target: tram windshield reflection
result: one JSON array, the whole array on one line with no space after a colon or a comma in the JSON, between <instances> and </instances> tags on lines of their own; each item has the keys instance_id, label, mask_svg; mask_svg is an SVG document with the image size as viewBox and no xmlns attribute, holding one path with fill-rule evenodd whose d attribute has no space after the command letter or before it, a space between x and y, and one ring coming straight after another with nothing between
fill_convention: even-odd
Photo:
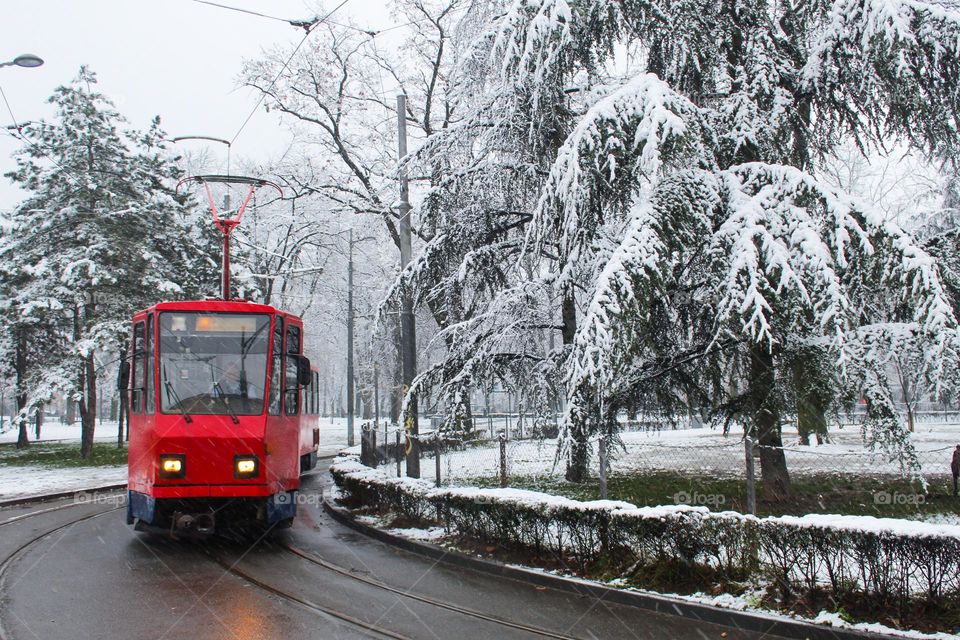
<instances>
[{"instance_id":1,"label":"tram windshield reflection","mask_svg":"<svg viewBox=\"0 0 960 640\"><path fill-rule=\"evenodd\" d=\"M179 312L162 312L159 323L159 369L161 408L162 413L257 415L263 413L266 384L269 314L250 314Z\"/></svg>"}]
</instances>

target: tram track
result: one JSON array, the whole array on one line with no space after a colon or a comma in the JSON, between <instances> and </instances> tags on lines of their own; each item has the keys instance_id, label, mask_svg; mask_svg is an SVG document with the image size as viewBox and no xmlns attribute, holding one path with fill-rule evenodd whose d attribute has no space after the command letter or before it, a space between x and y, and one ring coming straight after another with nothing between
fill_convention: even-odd
<instances>
[{"instance_id":1,"label":"tram track","mask_svg":"<svg viewBox=\"0 0 960 640\"><path fill-rule=\"evenodd\" d=\"M9 525L22 522L31 518L69 508L83 506L90 503L84 502L77 502L75 501L51 507L32 511L0 521L0 528ZM47 497L41 496L36 499L37 504L43 502ZM103 491L96 494L97 495L104 494L109 495L112 491ZM90 490L88 492L92 494L97 490ZM74 493L81 493L85 490L79 490Z\"/></svg>"},{"instance_id":2,"label":"tram track","mask_svg":"<svg viewBox=\"0 0 960 640\"><path fill-rule=\"evenodd\" d=\"M559 640L575 640L573 637L537 627L500 618L472 609L399 588L369 577L360 575L349 569L330 562L313 554L288 544L278 544L281 549L312 564L367 585L410 599L476 619L539 636Z\"/></svg>"},{"instance_id":3,"label":"tram track","mask_svg":"<svg viewBox=\"0 0 960 640\"><path fill-rule=\"evenodd\" d=\"M317 614L331 617L358 628L376 637L389 638L393 640L414 640L409 637L372 623L370 623L335 609L311 601L289 591L267 583L249 574L236 566L238 562L231 563L222 557L215 554L209 554L212 559L228 573L265 592L298 605Z\"/></svg>"},{"instance_id":4,"label":"tram track","mask_svg":"<svg viewBox=\"0 0 960 640\"><path fill-rule=\"evenodd\" d=\"M6 584L7 572L13 564L31 548L53 535L82 522L108 514L123 508L122 506L116 506L71 520L33 536L25 542L21 544L6 556L0 564L0 596L1 598ZM24 514L24 517L14 520L7 520L2 524L12 524L16 522L23 522L27 516L36 515L59 510L68 506L81 506L70 504L49 510L45 510L32 514ZM0 617L0 640L8 640L9 636L4 627L2 617Z\"/></svg>"}]
</instances>

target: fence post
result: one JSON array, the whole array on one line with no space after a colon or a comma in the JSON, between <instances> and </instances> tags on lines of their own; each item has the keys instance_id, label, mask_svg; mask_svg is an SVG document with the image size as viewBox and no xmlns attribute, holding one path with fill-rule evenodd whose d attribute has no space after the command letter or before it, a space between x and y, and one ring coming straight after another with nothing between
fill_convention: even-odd
<instances>
[{"instance_id":1,"label":"fence post","mask_svg":"<svg viewBox=\"0 0 960 640\"><path fill-rule=\"evenodd\" d=\"M402 474L401 469L401 458L403 454L403 450L401 447L401 437L399 427L396 432L396 446L395 450L396 464L397 477L401 477Z\"/></svg>"},{"instance_id":2,"label":"fence post","mask_svg":"<svg viewBox=\"0 0 960 640\"><path fill-rule=\"evenodd\" d=\"M361 447L360 460L361 464L367 466L371 466L370 459L369 440L368 433L369 429L368 425L365 424L361 426L361 434L360 443Z\"/></svg>"},{"instance_id":3,"label":"fence post","mask_svg":"<svg viewBox=\"0 0 960 640\"><path fill-rule=\"evenodd\" d=\"M438 488L441 484L441 440L438 433L434 432L434 445L435 463L436 477L435 484Z\"/></svg>"},{"instance_id":4,"label":"fence post","mask_svg":"<svg viewBox=\"0 0 960 640\"><path fill-rule=\"evenodd\" d=\"M506 447L506 438L502 432L499 436L499 465L500 487L506 487L508 483L507 472Z\"/></svg>"},{"instance_id":5,"label":"fence post","mask_svg":"<svg viewBox=\"0 0 960 640\"><path fill-rule=\"evenodd\" d=\"M748 434L744 437L745 449L746 477L746 511L750 514L756 515L756 496L755 473L753 451L753 438Z\"/></svg>"},{"instance_id":6,"label":"fence post","mask_svg":"<svg viewBox=\"0 0 960 640\"><path fill-rule=\"evenodd\" d=\"M370 464L371 468L377 468L379 463L377 445L377 430L375 426L368 426L368 431L367 433L369 441L368 447Z\"/></svg>"},{"instance_id":7,"label":"fence post","mask_svg":"<svg viewBox=\"0 0 960 640\"><path fill-rule=\"evenodd\" d=\"M598 446L599 448L599 462L600 466L599 471L599 482L600 496L601 500L606 500L608 496L607 489L607 436L605 434L600 437Z\"/></svg>"}]
</instances>

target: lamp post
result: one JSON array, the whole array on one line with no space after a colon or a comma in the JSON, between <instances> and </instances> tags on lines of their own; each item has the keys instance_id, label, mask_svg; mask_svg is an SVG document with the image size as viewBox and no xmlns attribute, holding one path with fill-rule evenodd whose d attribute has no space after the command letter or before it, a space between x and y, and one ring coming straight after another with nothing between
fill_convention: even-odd
<instances>
[{"instance_id":1,"label":"lamp post","mask_svg":"<svg viewBox=\"0 0 960 640\"><path fill-rule=\"evenodd\" d=\"M0 67L15 66L26 68L33 68L38 67L44 64L44 61L38 56L31 54L21 54L11 61L5 62L0 62Z\"/></svg>"}]
</instances>

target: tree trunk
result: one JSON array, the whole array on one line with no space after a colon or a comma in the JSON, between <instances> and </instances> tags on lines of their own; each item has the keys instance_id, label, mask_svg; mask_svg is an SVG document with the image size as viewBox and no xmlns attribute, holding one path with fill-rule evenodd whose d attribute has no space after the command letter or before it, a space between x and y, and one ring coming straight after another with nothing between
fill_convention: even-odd
<instances>
[{"instance_id":1,"label":"tree trunk","mask_svg":"<svg viewBox=\"0 0 960 640\"><path fill-rule=\"evenodd\" d=\"M750 392L756 412L754 419L754 426L760 451L761 477L765 499L771 502L782 502L790 497L790 481L783 449L778 410L773 399L775 379L773 356L761 345L754 345L751 349L751 369Z\"/></svg>"},{"instance_id":2,"label":"tree trunk","mask_svg":"<svg viewBox=\"0 0 960 640\"><path fill-rule=\"evenodd\" d=\"M25 330L21 328L17 330L17 343L15 356L16 396L17 413L14 420L18 426L18 437L16 448L21 449L29 445L27 430L26 409L27 405L26 374L27 361L26 357L27 345Z\"/></svg>"},{"instance_id":3,"label":"tree trunk","mask_svg":"<svg viewBox=\"0 0 960 640\"><path fill-rule=\"evenodd\" d=\"M565 474L566 481L580 483L585 482L588 477L589 453L587 438L588 428L587 422L588 410L574 415L570 427L570 453ZM572 288L568 288L564 291L561 309L562 331L563 343L566 351L573 344L577 327L576 308Z\"/></svg>"},{"instance_id":4,"label":"tree trunk","mask_svg":"<svg viewBox=\"0 0 960 640\"><path fill-rule=\"evenodd\" d=\"M84 460L92 457L97 405L97 374L92 351L82 358L82 363L78 386L82 395L79 405L79 409L81 420L81 456ZM81 331L81 325L80 308L74 308L74 342L79 342L82 336ZM93 317L95 310L94 303L89 303L84 308L84 316L88 322Z\"/></svg>"},{"instance_id":5,"label":"tree trunk","mask_svg":"<svg viewBox=\"0 0 960 640\"><path fill-rule=\"evenodd\" d=\"M41 429L43 425L44 417L44 405L40 405L37 409L35 415L35 440L40 440L41 436Z\"/></svg>"},{"instance_id":6,"label":"tree trunk","mask_svg":"<svg viewBox=\"0 0 960 640\"><path fill-rule=\"evenodd\" d=\"M369 420L373 419L373 395L370 389L360 389L359 398L362 404L362 409L360 414L362 420Z\"/></svg>"},{"instance_id":7,"label":"tree trunk","mask_svg":"<svg viewBox=\"0 0 960 640\"><path fill-rule=\"evenodd\" d=\"M392 326L395 351L395 361L393 371L393 384L390 391L390 419L392 424L396 425L400 423L400 412L402 407L403 397L402 356L402 351L399 319L395 315Z\"/></svg>"},{"instance_id":8,"label":"tree trunk","mask_svg":"<svg viewBox=\"0 0 960 640\"><path fill-rule=\"evenodd\" d=\"M793 385L796 398L796 405L797 425L800 444L810 445L810 435L816 435L819 444L826 435L827 431L826 413L828 401L818 387L820 371L817 366L817 352L813 350L804 350L794 358L792 365Z\"/></svg>"},{"instance_id":9,"label":"tree trunk","mask_svg":"<svg viewBox=\"0 0 960 640\"><path fill-rule=\"evenodd\" d=\"M84 372L81 378L81 388L84 392L84 396L80 403L81 425L81 457L88 460L92 455L96 421L97 397L97 388L96 383L97 377L95 365L92 353L83 358L83 368Z\"/></svg>"},{"instance_id":10,"label":"tree trunk","mask_svg":"<svg viewBox=\"0 0 960 640\"><path fill-rule=\"evenodd\" d=\"M570 445L570 455L568 461L568 465L566 469L565 478L568 482L577 483L585 483L588 479L589 453L588 444L585 437L580 433L576 433Z\"/></svg>"}]
</instances>

